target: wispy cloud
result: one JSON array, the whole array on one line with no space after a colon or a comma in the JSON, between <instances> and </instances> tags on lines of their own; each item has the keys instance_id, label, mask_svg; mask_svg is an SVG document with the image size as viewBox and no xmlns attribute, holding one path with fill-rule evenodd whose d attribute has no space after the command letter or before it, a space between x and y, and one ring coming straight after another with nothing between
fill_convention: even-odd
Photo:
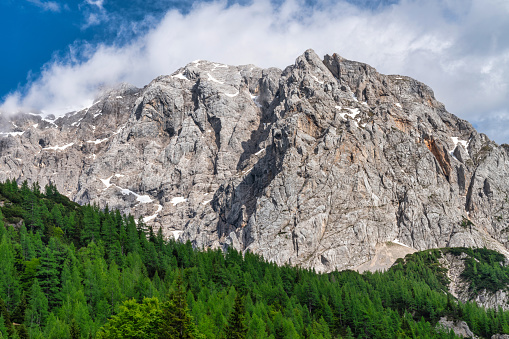
<instances>
[{"instance_id":1,"label":"wispy cloud","mask_svg":"<svg viewBox=\"0 0 509 339\"><path fill-rule=\"evenodd\" d=\"M103 6L104 0L86 0L85 2L90 5L96 6L101 9L103 9Z\"/></svg>"},{"instance_id":2,"label":"wispy cloud","mask_svg":"<svg viewBox=\"0 0 509 339\"><path fill-rule=\"evenodd\" d=\"M59 12L60 12L61 8L60 4L54 1L31 0L26 0L29 2L41 8L46 11Z\"/></svg>"},{"instance_id":3,"label":"wispy cloud","mask_svg":"<svg viewBox=\"0 0 509 339\"><path fill-rule=\"evenodd\" d=\"M40 77L29 84L24 93L16 92L7 97L1 109L10 110L21 108L43 109L49 112L59 112L90 102L99 86L125 81L142 86L158 75L170 73L192 60L205 59L233 64L253 63L263 67L277 66L281 68L292 63L306 48L313 48L318 54L337 53L347 58L369 63L383 73L409 75L430 85L435 91L437 98L445 103L449 111L471 121L497 141L509 142L509 135L503 133L509 117L509 34L509 3L496 0L431 0L427 1L403 0L396 4L369 9L363 9L346 1L318 1L318 5L310 7L297 0L285 0L276 5L267 0L254 2L244 6L237 5L229 6L224 1L197 4L185 15L175 10L169 11L153 29L121 46L110 45L81 46L79 53L88 56L85 61L55 60L46 65Z\"/></svg>"},{"instance_id":4,"label":"wispy cloud","mask_svg":"<svg viewBox=\"0 0 509 339\"><path fill-rule=\"evenodd\" d=\"M82 10L85 20L85 21L81 26L82 29L86 29L90 27L99 25L104 22L108 21L109 17L104 7L104 0L86 0L78 7Z\"/></svg>"}]
</instances>

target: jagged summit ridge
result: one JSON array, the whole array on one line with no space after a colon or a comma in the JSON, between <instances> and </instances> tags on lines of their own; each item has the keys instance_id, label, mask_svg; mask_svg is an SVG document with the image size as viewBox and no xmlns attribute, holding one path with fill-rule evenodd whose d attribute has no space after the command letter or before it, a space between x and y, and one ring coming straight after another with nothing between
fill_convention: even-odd
<instances>
[{"instance_id":1,"label":"jagged summit ridge","mask_svg":"<svg viewBox=\"0 0 509 339\"><path fill-rule=\"evenodd\" d=\"M191 240L196 247L234 247L241 250L250 250L278 263L313 267L321 271L351 268L378 269L380 253L406 253L416 250L449 246L477 246L504 250L507 243L507 182L509 166L507 151L476 131L469 123L447 112L428 86L408 77L381 74L369 65L344 59L335 54L321 59L309 49L286 69L262 69L252 65L232 66L200 60L191 63L170 75L158 77L142 89L125 86L105 94L89 108L49 121L33 115L22 115L2 122L9 130L0 141L0 179L37 180L43 185L50 181L79 204L93 202L144 217L147 223L164 229L165 234Z\"/></svg>"}]
</instances>

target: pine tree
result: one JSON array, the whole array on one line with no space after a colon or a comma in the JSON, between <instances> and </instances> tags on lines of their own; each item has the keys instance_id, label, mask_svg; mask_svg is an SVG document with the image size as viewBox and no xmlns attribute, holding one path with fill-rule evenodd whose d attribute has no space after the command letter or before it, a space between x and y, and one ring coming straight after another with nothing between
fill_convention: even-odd
<instances>
[{"instance_id":1,"label":"pine tree","mask_svg":"<svg viewBox=\"0 0 509 339\"><path fill-rule=\"evenodd\" d=\"M173 293L171 294L169 302L167 302L163 308L162 323L159 338L192 339L198 337L198 333L192 317L190 314L187 304L182 278L180 272L176 279Z\"/></svg>"},{"instance_id":2,"label":"pine tree","mask_svg":"<svg viewBox=\"0 0 509 339\"><path fill-rule=\"evenodd\" d=\"M43 325L48 315L48 300L42 290L37 280L35 280L30 293L31 299L27 311L26 319L30 327L39 327Z\"/></svg>"},{"instance_id":3,"label":"pine tree","mask_svg":"<svg viewBox=\"0 0 509 339\"><path fill-rule=\"evenodd\" d=\"M25 294L23 294L20 300L20 301L14 310L11 315L11 318L12 322L19 323L23 323L25 319L25 314L27 307L27 302Z\"/></svg>"},{"instance_id":4,"label":"pine tree","mask_svg":"<svg viewBox=\"0 0 509 339\"><path fill-rule=\"evenodd\" d=\"M29 339L29 335L25 325L24 324L20 324L15 327L17 336L20 339Z\"/></svg>"},{"instance_id":5,"label":"pine tree","mask_svg":"<svg viewBox=\"0 0 509 339\"><path fill-rule=\"evenodd\" d=\"M4 300L0 297L0 319L2 319L2 323L1 325L0 323L0 328L2 328L2 325L6 328L7 333L12 336L13 331L14 331L10 317L10 315L5 304Z\"/></svg>"},{"instance_id":6,"label":"pine tree","mask_svg":"<svg viewBox=\"0 0 509 339\"><path fill-rule=\"evenodd\" d=\"M253 315L249 324L248 332L247 333L247 337L251 339L264 339L268 337L267 333L266 332L266 326L262 319L259 318L257 314L253 314Z\"/></svg>"},{"instance_id":7,"label":"pine tree","mask_svg":"<svg viewBox=\"0 0 509 339\"><path fill-rule=\"evenodd\" d=\"M133 217L129 216L126 221L125 223L126 227L126 247L127 253L133 252L138 253L140 252L140 244L139 237L137 229L136 224Z\"/></svg>"},{"instance_id":8,"label":"pine tree","mask_svg":"<svg viewBox=\"0 0 509 339\"><path fill-rule=\"evenodd\" d=\"M6 232L4 220L4 216L3 216L1 208L0 209L0 240L1 240L3 236Z\"/></svg>"},{"instance_id":9,"label":"pine tree","mask_svg":"<svg viewBox=\"0 0 509 339\"><path fill-rule=\"evenodd\" d=\"M19 283L16 272L15 264L13 247L8 235L5 233L0 242L0 297L4 299L7 309L12 310L18 301L20 296Z\"/></svg>"},{"instance_id":10,"label":"pine tree","mask_svg":"<svg viewBox=\"0 0 509 339\"><path fill-rule=\"evenodd\" d=\"M72 318L70 326L70 339L79 339L81 338L81 334L79 325L76 321L75 318Z\"/></svg>"},{"instance_id":11,"label":"pine tree","mask_svg":"<svg viewBox=\"0 0 509 339\"><path fill-rule=\"evenodd\" d=\"M7 338L8 338L8 333L7 328L5 324L5 320L2 314L0 314L0 339Z\"/></svg>"},{"instance_id":12,"label":"pine tree","mask_svg":"<svg viewBox=\"0 0 509 339\"><path fill-rule=\"evenodd\" d=\"M226 329L226 339L239 339L246 338L247 331L247 327L245 323L245 316L244 299L237 293L235 300L234 308L232 312L229 317L228 322Z\"/></svg>"},{"instance_id":13,"label":"pine tree","mask_svg":"<svg viewBox=\"0 0 509 339\"><path fill-rule=\"evenodd\" d=\"M58 304L59 298L60 285L59 272L59 267L57 259L54 252L48 247L47 247L42 256L40 260L40 264L37 270L37 277L38 283L40 287L48 297L51 309Z\"/></svg>"},{"instance_id":14,"label":"pine tree","mask_svg":"<svg viewBox=\"0 0 509 339\"><path fill-rule=\"evenodd\" d=\"M83 208L83 229L81 234L81 238L82 244L86 246L89 242L93 241L97 242L100 238L100 224L99 213L94 209L96 208L89 205Z\"/></svg>"}]
</instances>

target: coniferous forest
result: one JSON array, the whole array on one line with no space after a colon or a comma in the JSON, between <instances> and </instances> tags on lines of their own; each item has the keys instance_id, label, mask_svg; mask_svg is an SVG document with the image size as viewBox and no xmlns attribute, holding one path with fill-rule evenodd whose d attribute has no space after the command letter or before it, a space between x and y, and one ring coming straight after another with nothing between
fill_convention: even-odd
<instances>
[{"instance_id":1,"label":"coniferous forest","mask_svg":"<svg viewBox=\"0 0 509 339\"><path fill-rule=\"evenodd\" d=\"M437 261L442 252L438 250L420 252L400 260L387 272L361 274L351 271L318 274L313 271L289 266L279 267L252 253L242 254L234 250L201 250L193 248L192 244L165 240L162 234L146 227L141 219L136 222L132 216L123 216L118 211L102 210L95 206L80 206L61 194L51 184L42 189L36 184L30 186L25 182L19 188L15 181L7 181L0 186L0 338L304 338L456 338L455 334L435 326L441 317L465 320L475 334L484 338L496 333L509 333L509 313L501 310L486 310L473 303L459 303L447 291L447 277ZM455 249L454 251L470 251L475 259L468 261L465 276L472 282L471 289L503 287L509 276L507 270L500 265L501 257L496 252L484 250Z\"/></svg>"}]
</instances>

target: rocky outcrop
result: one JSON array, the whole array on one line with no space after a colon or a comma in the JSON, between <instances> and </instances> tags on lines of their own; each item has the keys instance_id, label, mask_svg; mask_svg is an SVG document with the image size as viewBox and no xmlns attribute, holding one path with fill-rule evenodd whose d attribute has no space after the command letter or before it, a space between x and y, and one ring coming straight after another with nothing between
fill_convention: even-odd
<instances>
[{"instance_id":1,"label":"rocky outcrop","mask_svg":"<svg viewBox=\"0 0 509 339\"><path fill-rule=\"evenodd\" d=\"M437 324L437 327L442 329L446 331L450 331L451 330L458 336L465 338L478 338L469 328L468 324L464 321L454 320L450 320L445 317L442 317Z\"/></svg>"},{"instance_id":2,"label":"rocky outcrop","mask_svg":"<svg viewBox=\"0 0 509 339\"><path fill-rule=\"evenodd\" d=\"M446 253L443 257L439 259L441 265L447 269L447 276L449 280L448 290L454 297L463 302L474 301L479 305L487 308L496 309L501 308L504 310L509 310L509 293L506 289L502 289L492 292L483 289L474 293L469 290L470 282L465 279L462 275L465 269L465 264L464 260L469 256L463 252L460 256L450 253Z\"/></svg>"},{"instance_id":3,"label":"rocky outcrop","mask_svg":"<svg viewBox=\"0 0 509 339\"><path fill-rule=\"evenodd\" d=\"M277 263L313 267L319 271L362 268L372 264L380 252L395 243L416 250L452 246L488 247L507 253L509 156L507 148L498 146L466 122L447 112L428 86L408 77L381 74L367 64L346 60L335 54L321 59L309 49L286 69L261 69L252 65L230 66L204 61L193 62L169 76L158 77L142 89L124 85L103 95L90 107L55 119L28 114L11 117L1 116L0 161L0 180L37 181L42 185L51 181L64 193L79 203L96 203L144 217L145 223L163 228L166 235L192 241L198 248L232 246L243 251L253 251Z\"/></svg>"}]
</instances>

